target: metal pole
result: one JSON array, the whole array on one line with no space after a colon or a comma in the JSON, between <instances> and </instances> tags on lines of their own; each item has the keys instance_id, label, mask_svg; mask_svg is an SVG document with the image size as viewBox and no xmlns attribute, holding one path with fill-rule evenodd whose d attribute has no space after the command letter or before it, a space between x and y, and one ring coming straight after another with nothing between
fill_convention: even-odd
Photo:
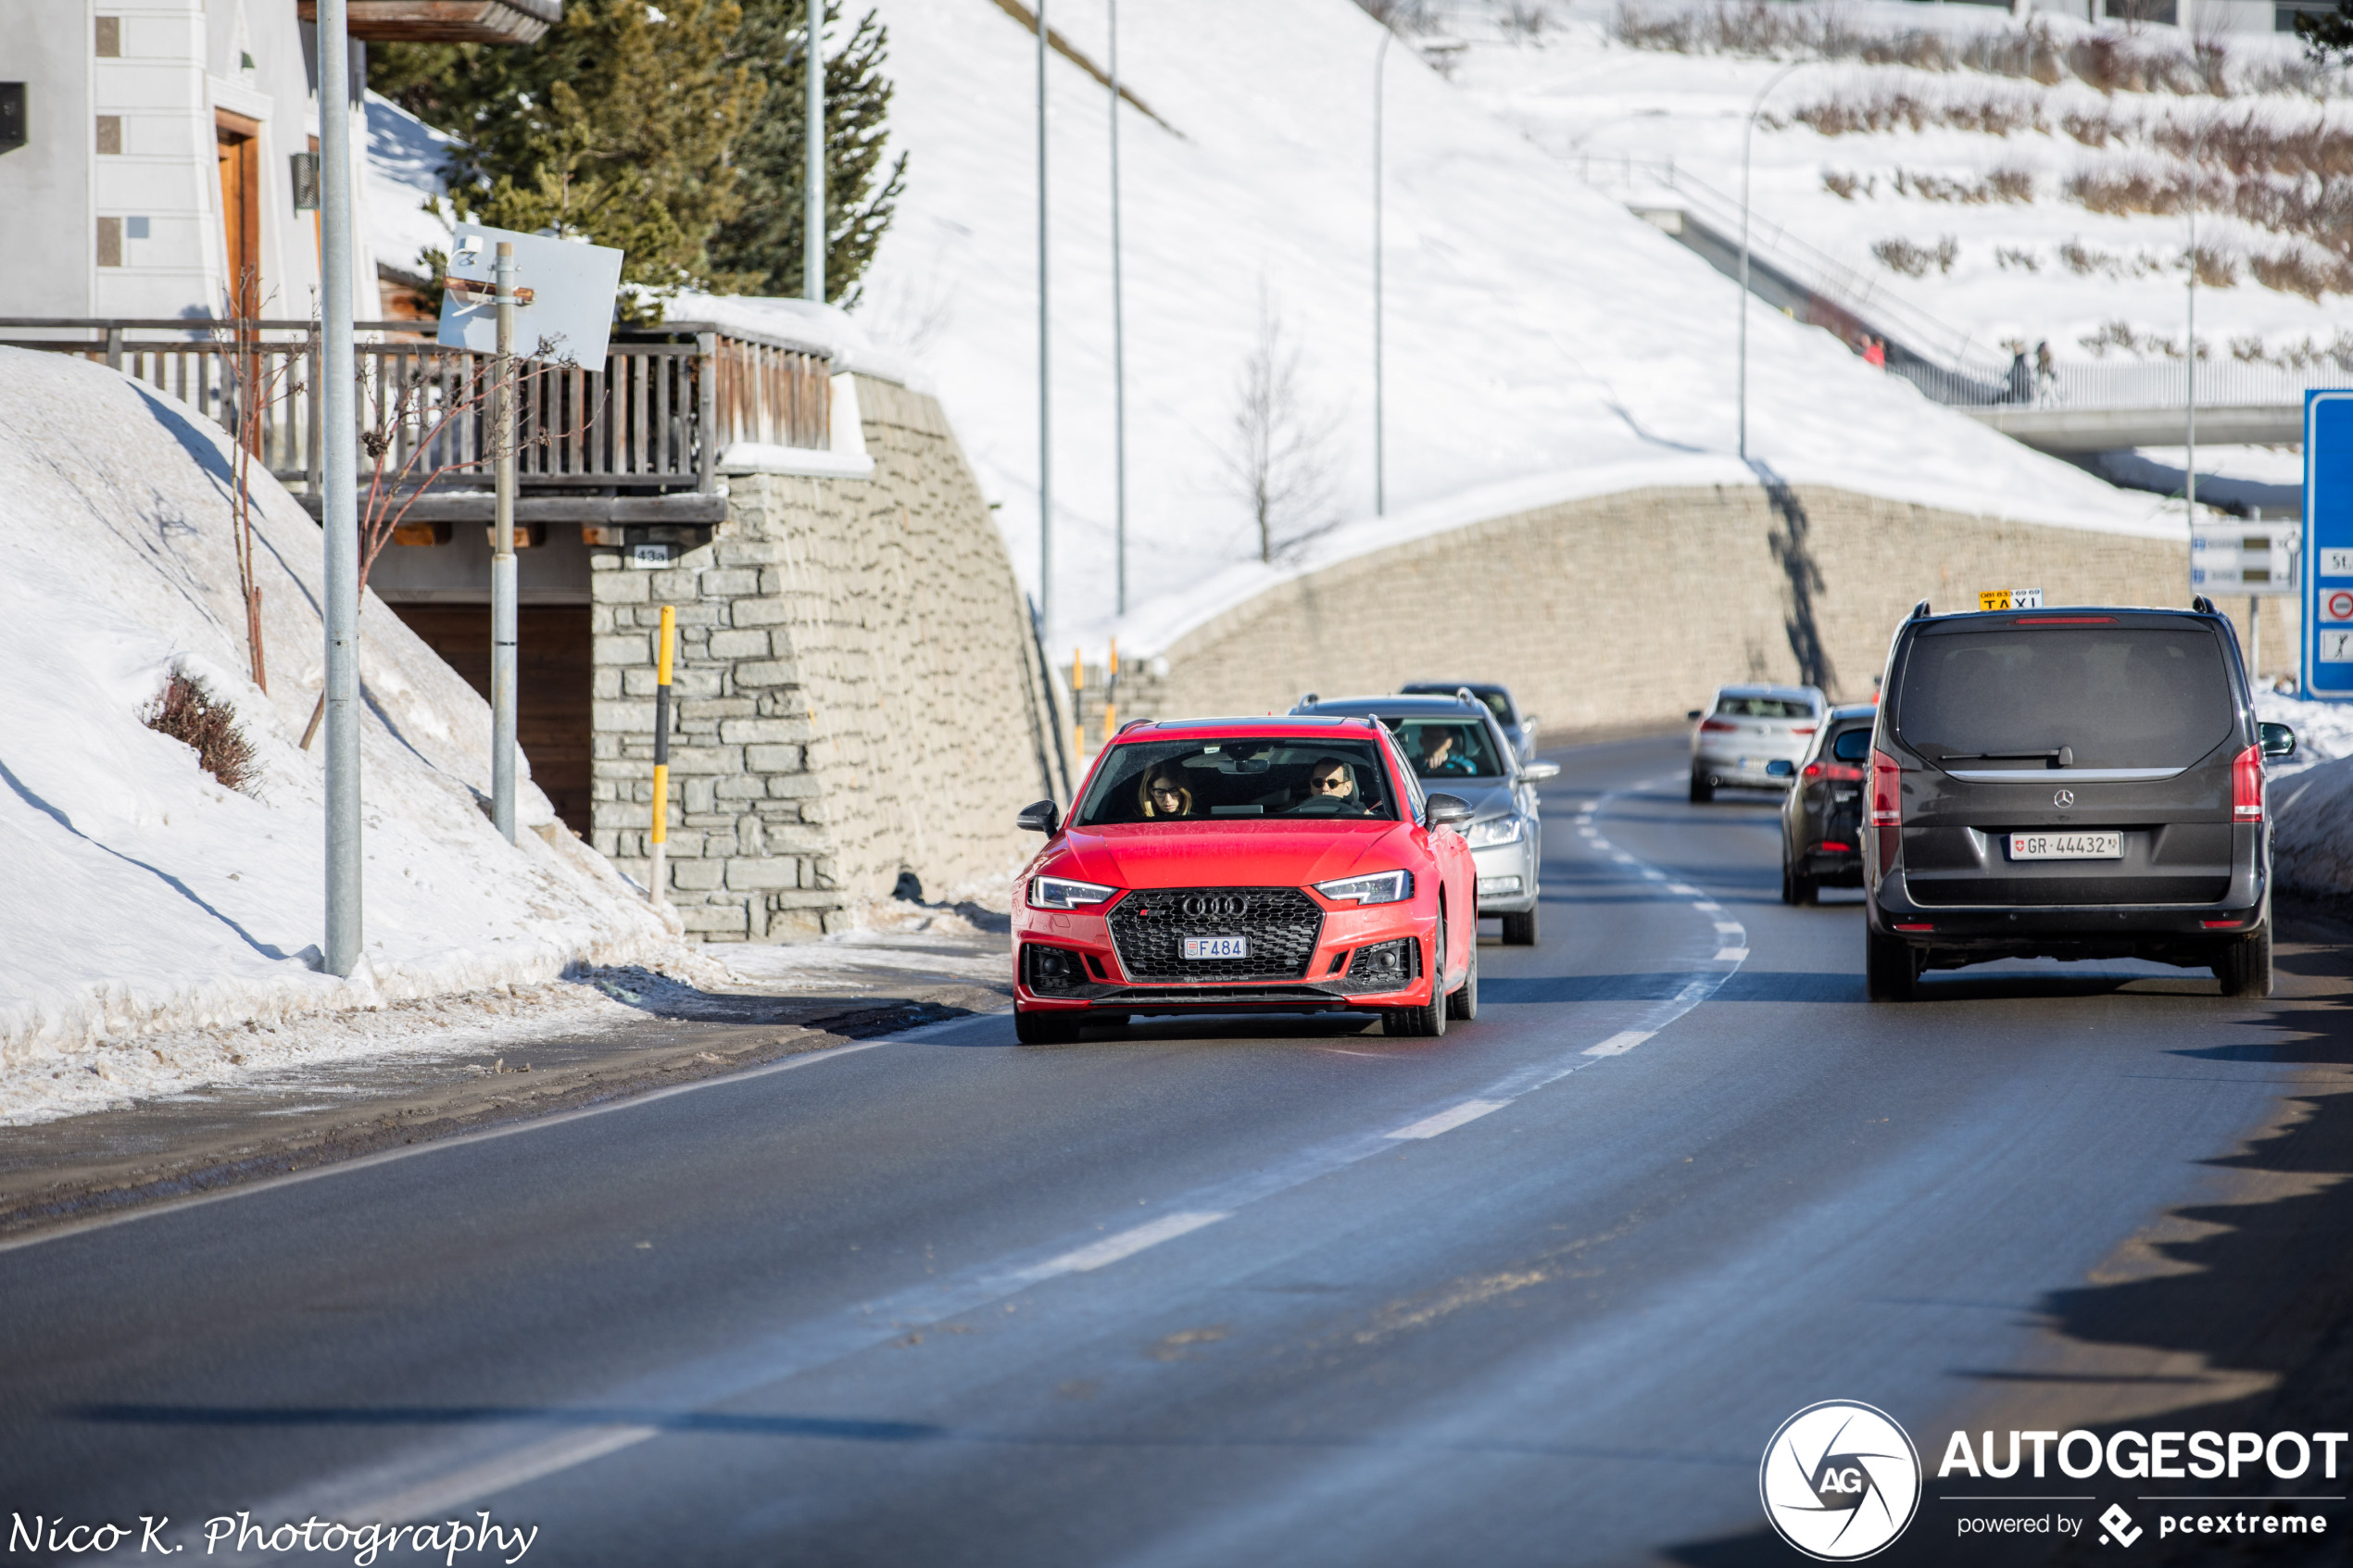
<instances>
[{"instance_id":1,"label":"metal pole","mask_svg":"<svg viewBox=\"0 0 2353 1568\"><path fill-rule=\"evenodd\" d=\"M1377 54L1374 91L1373 183L1374 187L1374 233L1373 237L1376 504L1377 516L1385 515L1384 223L1383 202L1383 90L1386 53L1394 34L1384 25Z\"/></svg>"},{"instance_id":2,"label":"metal pole","mask_svg":"<svg viewBox=\"0 0 2353 1568\"><path fill-rule=\"evenodd\" d=\"M674 607L666 604L661 608L658 639L652 794L650 816L650 898L658 905L666 903L666 827L669 760L668 747L672 706L673 651L674 641Z\"/></svg>"},{"instance_id":3,"label":"metal pole","mask_svg":"<svg viewBox=\"0 0 2353 1568\"><path fill-rule=\"evenodd\" d=\"M512 345L516 270L511 242L497 243L495 269L497 337L492 408L495 488L495 533L492 570L492 797L494 826L510 845L515 842L517 581L514 545L515 460L514 452L514 367Z\"/></svg>"},{"instance_id":4,"label":"metal pole","mask_svg":"<svg viewBox=\"0 0 2353 1568\"><path fill-rule=\"evenodd\" d=\"M325 968L336 976L350 976L359 960L363 940L359 683L357 659L358 576L357 459L353 326L352 227L347 23L346 0L319 0L317 13L321 179L321 470L324 563L325 684Z\"/></svg>"},{"instance_id":5,"label":"metal pole","mask_svg":"<svg viewBox=\"0 0 2353 1568\"><path fill-rule=\"evenodd\" d=\"M2196 241L2200 163L2205 125L2201 122L2194 136L2191 162L2189 202L2189 259L2187 295L2187 341L2185 345L2185 516L2194 527L2196 519L2196 298L2198 261Z\"/></svg>"},{"instance_id":6,"label":"metal pole","mask_svg":"<svg viewBox=\"0 0 2353 1568\"><path fill-rule=\"evenodd\" d=\"M1737 393L1738 413L1736 449L1741 459L1746 459L1746 377L1750 279L1750 148L1755 122L1768 94L1782 79L1806 62L1799 61L1781 68L1760 90L1744 124L1743 142L1740 257Z\"/></svg>"},{"instance_id":7,"label":"metal pole","mask_svg":"<svg viewBox=\"0 0 2353 1568\"><path fill-rule=\"evenodd\" d=\"M1038 0L1036 12L1038 216L1039 519L1039 614L1051 631L1052 528L1049 307L1047 90L1047 0Z\"/></svg>"},{"instance_id":8,"label":"metal pole","mask_svg":"<svg viewBox=\"0 0 2353 1568\"><path fill-rule=\"evenodd\" d=\"M1115 610L1123 617L1127 608L1126 414L1124 359L1124 315L1120 193L1117 0L1109 0L1110 145L1112 183L1111 197L1111 250L1114 321L1115 516Z\"/></svg>"},{"instance_id":9,"label":"metal pole","mask_svg":"<svg viewBox=\"0 0 2353 1568\"><path fill-rule=\"evenodd\" d=\"M825 0L804 0L808 6L805 68L805 169L804 256L802 294L805 300L825 302L826 219L824 62L821 44Z\"/></svg>"}]
</instances>

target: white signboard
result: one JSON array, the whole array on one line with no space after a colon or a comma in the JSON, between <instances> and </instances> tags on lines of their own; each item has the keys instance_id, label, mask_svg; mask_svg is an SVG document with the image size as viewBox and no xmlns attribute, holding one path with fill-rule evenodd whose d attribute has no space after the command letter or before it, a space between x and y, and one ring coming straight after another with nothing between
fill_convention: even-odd
<instances>
[{"instance_id":1,"label":"white signboard","mask_svg":"<svg viewBox=\"0 0 2353 1568\"><path fill-rule=\"evenodd\" d=\"M529 302L517 305L512 347L517 356L571 361L587 370L603 370L623 253L619 249L459 223L447 272L452 285L445 294L437 337L439 345L487 354L497 350L497 312L494 297L497 245L503 240L513 243L517 292L528 291Z\"/></svg>"},{"instance_id":2,"label":"white signboard","mask_svg":"<svg viewBox=\"0 0 2353 1568\"><path fill-rule=\"evenodd\" d=\"M2300 550L2302 524L2245 522L2225 519L2194 523L2191 532L2191 585L2193 592L2207 595L2286 596L2297 592L2296 558Z\"/></svg>"}]
</instances>

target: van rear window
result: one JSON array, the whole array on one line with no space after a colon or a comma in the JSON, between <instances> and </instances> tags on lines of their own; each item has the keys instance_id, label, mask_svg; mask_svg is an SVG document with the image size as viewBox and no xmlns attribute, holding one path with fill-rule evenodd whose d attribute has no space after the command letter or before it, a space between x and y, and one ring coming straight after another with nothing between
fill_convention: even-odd
<instances>
[{"instance_id":1,"label":"van rear window","mask_svg":"<svg viewBox=\"0 0 2353 1568\"><path fill-rule=\"evenodd\" d=\"M2111 625L1982 629L1968 626L1925 629L1912 644L1899 679L1893 721L1904 743L1933 760L1976 760L1990 753L2034 753L2068 747L2077 767L2186 766L2230 738L2236 725L2235 706L2218 638L2205 628ZM1982 766L2042 766L2034 757L1984 759Z\"/></svg>"}]
</instances>

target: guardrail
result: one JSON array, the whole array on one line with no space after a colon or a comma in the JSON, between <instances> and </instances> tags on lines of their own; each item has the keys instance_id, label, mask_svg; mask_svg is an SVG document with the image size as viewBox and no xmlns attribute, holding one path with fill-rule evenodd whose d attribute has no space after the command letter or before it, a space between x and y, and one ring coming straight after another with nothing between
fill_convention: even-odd
<instances>
[{"instance_id":1,"label":"guardrail","mask_svg":"<svg viewBox=\"0 0 2353 1568\"><path fill-rule=\"evenodd\" d=\"M823 451L831 445L831 386L828 358L799 345L688 320L646 329L616 328L602 367L530 362L518 376L517 475L523 493L714 491L719 456L737 441ZM282 482L316 492L321 473L319 349L315 326L306 321L0 318L0 345L74 355L106 364L236 432ZM359 432L386 445L388 473L423 448L417 469L469 484L490 483L488 413L482 396L492 357L437 346L429 321L358 322Z\"/></svg>"}]
</instances>

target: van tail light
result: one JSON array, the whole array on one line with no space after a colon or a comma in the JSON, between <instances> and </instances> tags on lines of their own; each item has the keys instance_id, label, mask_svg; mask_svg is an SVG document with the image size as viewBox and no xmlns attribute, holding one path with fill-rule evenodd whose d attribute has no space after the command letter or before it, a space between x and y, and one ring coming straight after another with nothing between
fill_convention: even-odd
<instances>
[{"instance_id":1,"label":"van tail light","mask_svg":"<svg viewBox=\"0 0 2353 1568\"><path fill-rule=\"evenodd\" d=\"M1901 834L1900 797L1902 771L1899 765L1883 752L1874 749L1870 762L1869 798L1869 822L1874 831L1878 876L1884 877L1890 873L1900 849Z\"/></svg>"},{"instance_id":2,"label":"van tail light","mask_svg":"<svg viewBox=\"0 0 2353 1568\"><path fill-rule=\"evenodd\" d=\"M2264 784L2262 750L2259 745L2246 748L2235 759L2233 769L2233 821L2241 822L2260 822L2264 818Z\"/></svg>"}]
</instances>

